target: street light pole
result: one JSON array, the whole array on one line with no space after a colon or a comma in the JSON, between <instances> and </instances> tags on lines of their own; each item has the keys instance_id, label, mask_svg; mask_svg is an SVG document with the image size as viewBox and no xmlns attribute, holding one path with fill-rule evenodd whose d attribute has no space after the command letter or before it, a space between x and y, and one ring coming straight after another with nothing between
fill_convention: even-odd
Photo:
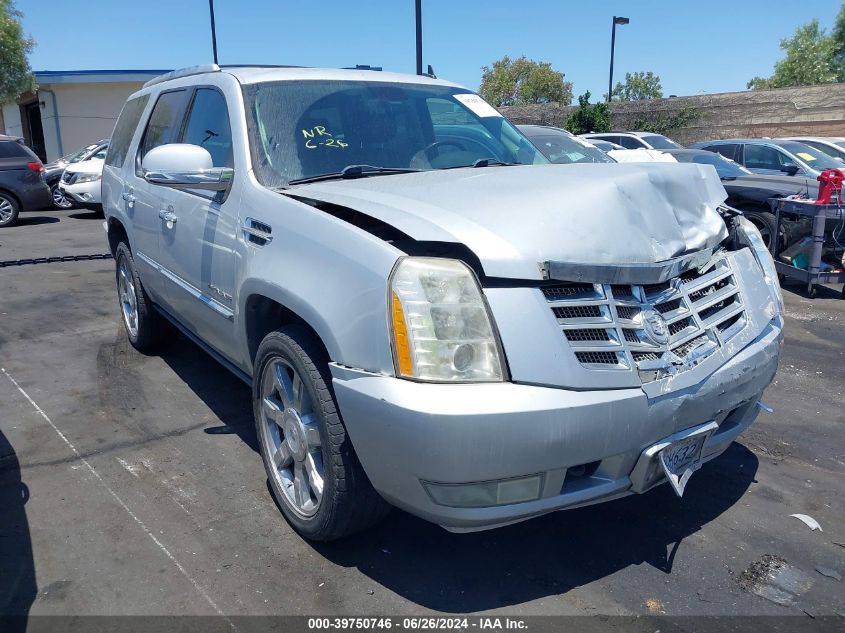
<instances>
[{"instance_id":1,"label":"street light pole","mask_svg":"<svg viewBox=\"0 0 845 633\"><path fill-rule=\"evenodd\" d=\"M217 49L216 32L214 8L213 0L209 0L210 20L212 41L213 51L213 60L214 64L218 64L218 56Z\"/></svg>"},{"instance_id":2,"label":"street light pole","mask_svg":"<svg viewBox=\"0 0 845 633\"><path fill-rule=\"evenodd\" d=\"M610 61L609 80L607 96L607 102L611 102L611 94L613 87L613 73L614 61L615 43L616 25L625 25L629 23L629 18L613 16L612 27L611 49L610 54Z\"/></svg>"},{"instance_id":3,"label":"street light pole","mask_svg":"<svg viewBox=\"0 0 845 633\"><path fill-rule=\"evenodd\" d=\"M415 0L416 32L416 75L423 75L422 44L422 25L421 0Z\"/></svg>"}]
</instances>

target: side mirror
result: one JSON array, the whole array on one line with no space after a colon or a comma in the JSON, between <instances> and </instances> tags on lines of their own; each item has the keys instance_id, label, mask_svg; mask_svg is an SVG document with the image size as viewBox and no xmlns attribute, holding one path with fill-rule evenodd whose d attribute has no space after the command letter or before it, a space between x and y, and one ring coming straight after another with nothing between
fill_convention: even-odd
<instances>
[{"instance_id":1,"label":"side mirror","mask_svg":"<svg viewBox=\"0 0 845 633\"><path fill-rule=\"evenodd\" d=\"M792 163L788 163L781 167L781 171L786 173L787 175L792 176L796 175L800 168L796 165Z\"/></svg>"},{"instance_id":2,"label":"side mirror","mask_svg":"<svg viewBox=\"0 0 845 633\"><path fill-rule=\"evenodd\" d=\"M190 144L166 144L148 151L142 162L142 170L144 179L151 184L170 187L176 189L194 189L220 191L227 190L233 180L234 170L230 168L214 167L211 156L207 150L199 146Z\"/></svg>"}]
</instances>

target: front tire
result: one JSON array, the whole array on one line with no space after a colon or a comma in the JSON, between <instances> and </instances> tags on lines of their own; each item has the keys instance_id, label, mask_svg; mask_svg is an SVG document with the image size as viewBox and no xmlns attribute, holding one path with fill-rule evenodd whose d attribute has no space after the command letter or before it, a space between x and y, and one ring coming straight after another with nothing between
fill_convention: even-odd
<instances>
[{"instance_id":1,"label":"front tire","mask_svg":"<svg viewBox=\"0 0 845 633\"><path fill-rule=\"evenodd\" d=\"M383 518L391 508L373 488L354 451L339 413L332 389L327 356L318 339L303 326L293 326L269 334L261 343L256 356L253 389L254 413L261 454L272 491L284 516L299 534L311 540L326 541L338 539L371 526Z\"/></svg>"},{"instance_id":2,"label":"front tire","mask_svg":"<svg viewBox=\"0 0 845 633\"><path fill-rule=\"evenodd\" d=\"M20 210L20 206L15 198L4 192L0 191L0 228L14 225L17 221Z\"/></svg>"},{"instance_id":3,"label":"front tire","mask_svg":"<svg viewBox=\"0 0 845 633\"><path fill-rule=\"evenodd\" d=\"M131 251L125 242L121 242L115 251L116 277L119 304L122 318L129 341L137 350L145 353L151 351L157 343L161 329L161 317L155 312L138 275Z\"/></svg>"},{"instance_id":4,"label":"front tire","mask_svg":"<svg viewBox=\"0 0 845 633\"><path fill-rule=\"evenodd\" d=\"M760 211L744 211L745 217L759 229L764 244L771 252L773 248L773 237L777 228L777 223L776 216L770 212ZM785 232L781 230L778 242L781 249L786 248L785 239Z\"/></svg>"}]
</instances>

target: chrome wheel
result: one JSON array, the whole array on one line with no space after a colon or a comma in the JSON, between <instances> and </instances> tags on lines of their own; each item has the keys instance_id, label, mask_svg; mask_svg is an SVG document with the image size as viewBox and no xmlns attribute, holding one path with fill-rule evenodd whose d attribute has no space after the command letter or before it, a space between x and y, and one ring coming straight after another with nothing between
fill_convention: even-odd
<instances>
[{"instance_id":1,"label":"chrome wheel","mask_svg":"<svg viewBox=\"0 0 845 633\"><path fill-rule=\"evenodd\" d=\"M118 291L121 310L126 327L130 335L130 337L134 339L138 337L138 319L137 292L135 286L133 277L125 257L121 256L118 263Z\"/></svg>"},{"instance_id":2,"label":"chrome wheel","mask_svg":"<svg viewBox=\"0 0 845 633\"><path fill-rule=\"evenodd\" d=\"M262 435L262 447L275 488L286 505L302 517L312 517L318 510L322 501L324 486L324 473L320 431L316 412L303 382L296 369L285 359L277 357L268 362L261 377L260 394L260 421L259 428Z\"/></svg>"},{"instance_id":3,"label":"chrome wheel","mask_svg":"<svg viewBox=\"0 0 845 633\"><path fill-rule=\"evenodd\" d=\"M58 185L54 185L51 189L52 199L54 206L64 209L70 208L72 204L70 200L64 193Z\"/></svg>"},{"instance_id":4,"label":"chrome wheel","mask_svg":"<svg viewBox=\"0 0 845 633\"><path fill-rule=\"evenodd\" d=\"M14 208L12 204L9 200L4 197L0 196L0 223L4 223L8 222L13 218L14 214Z\"/></svg>"}]
</instances>

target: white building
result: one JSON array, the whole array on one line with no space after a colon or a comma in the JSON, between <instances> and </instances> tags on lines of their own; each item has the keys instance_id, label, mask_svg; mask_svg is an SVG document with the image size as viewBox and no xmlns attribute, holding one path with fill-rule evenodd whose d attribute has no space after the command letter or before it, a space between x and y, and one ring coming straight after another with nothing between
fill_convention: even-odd
<instances>
[{"instance_id":1,"label":"white building","mask_svg":"<svg viewBox=\"0 0 845 633\"><path fill-rule=\"evenodd\" d=\"M0 133L23 137L28 145L47 163L85 145L110 136L121 109L128 96L140 88L147 80L170 71L166 70L80 70L76 71L40 71L34 73L38 90L20 95L16 101L3 104L0 108Z\"/></svg>"}]
</instances>

